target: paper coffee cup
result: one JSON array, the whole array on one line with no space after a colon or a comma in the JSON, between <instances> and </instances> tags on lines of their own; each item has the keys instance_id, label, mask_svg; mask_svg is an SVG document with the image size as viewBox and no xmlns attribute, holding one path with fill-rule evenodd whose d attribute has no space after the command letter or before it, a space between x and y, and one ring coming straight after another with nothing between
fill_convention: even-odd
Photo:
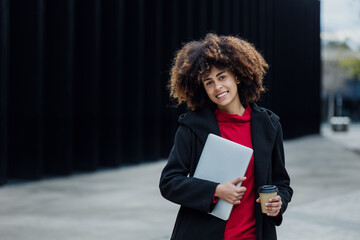
<instances>
[{"instance_id":1,"label":"paper coffee cup","mask_svg":"<svg viewBox=\"0 0 360 240\"><path fill-rule=\"evenodd\" d=\"M276 211L267 211L265 208L265 204L268 203L270 198L277 196L277 193L278 189L276 186L272 185L263 185L265 186L261 186L258 190L260 198L260 202L262 211L264 213L272 213Z\"/></svg>"}]
</instances>

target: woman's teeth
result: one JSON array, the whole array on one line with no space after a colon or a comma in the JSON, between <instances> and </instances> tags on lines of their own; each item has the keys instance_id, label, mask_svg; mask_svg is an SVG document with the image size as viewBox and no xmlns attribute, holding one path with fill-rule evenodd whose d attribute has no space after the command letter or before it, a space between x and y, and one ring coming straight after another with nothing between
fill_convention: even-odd
<instances>
[{"instance_id":1,"label":"woman's teeth","mask_svg":"<svg viewBox=\"0 0 360 240\"><path fill-rule=\"evenodd\" d=\"M225 92L221 94L216 96L218 98L220 98L226 95L228 92Z\"/></svg>"}]
</instances>

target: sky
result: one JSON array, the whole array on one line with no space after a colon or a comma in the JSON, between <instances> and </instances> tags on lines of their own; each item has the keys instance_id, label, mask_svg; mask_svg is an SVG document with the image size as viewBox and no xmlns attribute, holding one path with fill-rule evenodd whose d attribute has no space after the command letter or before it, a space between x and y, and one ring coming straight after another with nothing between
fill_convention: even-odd
<instances>
[{"instance_id":1,"label":"sky","mask_svg":"<svg viewBox=\"0 0 360 240\"><path fill-rule=\"evenodd\" d=\"M351 48L356 49L360 49L360 0L320 0L321 4L321 39L326 41L329 40L346 41Z\"/></svg>"}]
</instances>

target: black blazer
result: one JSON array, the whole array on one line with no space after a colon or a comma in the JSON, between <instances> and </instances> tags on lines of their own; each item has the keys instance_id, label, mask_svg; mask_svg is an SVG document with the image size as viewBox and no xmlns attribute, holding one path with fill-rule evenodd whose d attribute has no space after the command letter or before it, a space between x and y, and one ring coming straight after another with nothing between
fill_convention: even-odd
<instances>
[{"instance_id":1,"label":"black blazer","mask_svg":"<svg viewBox=\"0 0 360 240\"><path fill-rule=\"evenodd\" d=\"M179 117L179 127L176 133L173 147L170 153L167 163L162 172L159 185L161 193L168 200L181 205L174 228L171 239L178 240L219 240L223 238L226 222L209 214L213 207L212 200L217 183L192 177L195 170L205 142L209 132L220 136L220 131L214 113L209 109L204 109L200 111L191 111ZM258 107L255 103L251 103L252 112L251 117L251 132L255 165L255 199L259 196L257 192L258 187L267 184L277 185L283 203L280 216L276 217L269 217L261 212L260 204L255 204L256 228L257 240L277 240L275 226L281 224L283 215L292 196L293 192L290 186L290 180L285 167L282 133L279 117L267 109Z\"/></svg>"}]
</instances>

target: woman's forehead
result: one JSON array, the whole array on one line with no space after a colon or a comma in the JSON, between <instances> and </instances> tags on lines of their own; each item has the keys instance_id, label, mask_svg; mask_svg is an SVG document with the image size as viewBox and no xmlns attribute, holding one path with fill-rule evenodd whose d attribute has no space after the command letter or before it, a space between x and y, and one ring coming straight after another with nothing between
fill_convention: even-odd
<instances>
[{"instance_id":1,"label":"woman's forehead","mask_svg":"<svg viewBox=\"0 0 360 240\"><path fill-rule=\"evenodd\" d=\"M209 76L213 75L217 75L223 72L225 72L228 70L225 68L221 68L214 66L207 72L207 74L205 75Z\"/></svg>"},{"instance_id":2,"label":"woman's forehead","mask_svg":"<svg viewBox=\"0 0 360 240\"><path fill-rule=\"evenodd\" d=\"M212 70L208 72L203 75L202 81L205 81L210 79L215 78L222 74L223 73L227 72L229 70L225 69L221 69L214 67L211 69Z\"/></svg>"}]
</instances>

